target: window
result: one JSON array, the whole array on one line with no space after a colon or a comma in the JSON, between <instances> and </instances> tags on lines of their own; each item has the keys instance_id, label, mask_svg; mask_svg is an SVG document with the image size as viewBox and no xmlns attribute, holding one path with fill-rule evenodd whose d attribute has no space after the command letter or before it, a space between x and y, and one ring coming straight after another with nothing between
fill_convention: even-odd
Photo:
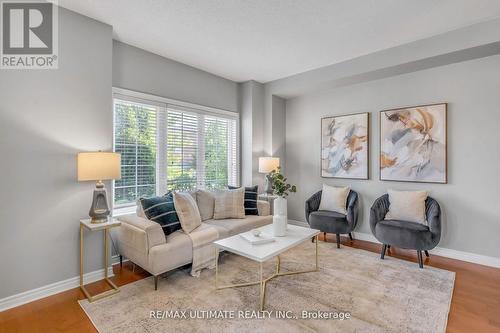
<instances>
[{"instance_id":1,"label":"window","mask_svg":"<svg viewBox=\"0 0 500 333\"><path fill-rule=\"evenodd\" d=\"M212 189L224 188L228 185L239 185L238 114L172 101L165 102L157 98L145 99L152 96L140 94L141 98L115 93L114 100L114 150L122 154L122 178L113 183L114 208L134 206L137 198L164 194L167 190L187 190L199 188Z\"/></svg>"},{"instance_id":2,"label":"window","mask_svg":"<svg viewBox=\"0 0 500 333\"><path fill-rule=\"evenodd\" d=\"M156 134L157 109L152 106L124 101L115 99L114 104L115 127L114 140L115 151L121 154L121 179L114 182L114 204L117 206L134 202L136 198L143 196L150 196L156 194L156 153L157 149L156 142Z\"/></svg>"}]
</instances>

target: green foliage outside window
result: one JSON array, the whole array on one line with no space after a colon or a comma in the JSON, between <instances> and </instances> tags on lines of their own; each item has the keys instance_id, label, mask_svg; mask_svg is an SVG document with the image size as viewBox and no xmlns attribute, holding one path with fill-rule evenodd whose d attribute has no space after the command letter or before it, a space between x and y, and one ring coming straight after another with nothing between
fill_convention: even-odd
<instances>
[{"instance_id":1,"label":"green foliage outside window","mask_svg":"<svg viewBox=\"0 0 500 333\"><path fill-rule=\"evenodd\" d=\"M140 105L120 103L115 104L115 151L121 154L122 176L120 180L115 181L115 204L118 205L136 201L137 197L154 195L156 191L156 114L155 109Z\"/></svg>"}]
</instances>

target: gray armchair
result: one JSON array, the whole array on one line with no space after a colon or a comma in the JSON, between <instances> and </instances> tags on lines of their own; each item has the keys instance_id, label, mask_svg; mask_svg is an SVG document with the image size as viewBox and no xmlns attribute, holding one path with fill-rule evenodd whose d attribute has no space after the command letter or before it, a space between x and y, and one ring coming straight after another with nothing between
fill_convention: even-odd
<instances>
[{"instance_id":1,"label":"gray armchair","mask_svg":"<svg viewBox=\"0 0 500 333\"><path fill-rule=\"evenodd\" d=\"M326 238L326 233L332 233L336 234L337 247L340 248L340 234L348 234L352 241L352 232L356 226L358 218L358 194L351 189L347 199L347 213L346 215L336 212L330 211L318 210L320 205L322 191L319 191L312 195L305 203L305 213L306 219L311 228L317 229L324 233Z\"/></svg>"},{"instance_id":2,"label":"gray armchair","mask_svg":"<svg viewBox=\"0 0 500 333\"><path fill-rule=\"evenodd\" d=\"M395 220L384 220L390 205L388 194L385 194L376 200L371 208L370 217L370 227L373 234L383 245L380 259L384 259L386 251L391 245L402 248L416 250L420 268L423 268L422 250L428 258L429 256L428 251L436 247L440 240L441 234L441 213L439 204L435 199L428 197L426 201L426 217L428 225L414 222Z\"/></svg>"}]
</instances>

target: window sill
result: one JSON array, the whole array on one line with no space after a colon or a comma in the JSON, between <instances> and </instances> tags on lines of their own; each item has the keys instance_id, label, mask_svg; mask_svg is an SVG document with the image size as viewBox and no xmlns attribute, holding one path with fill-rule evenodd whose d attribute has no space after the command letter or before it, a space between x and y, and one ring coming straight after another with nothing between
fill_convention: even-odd
<instances>
[{"instance_id":1,"label":"window sill","mask_svg":"<svg viewBox=\"0 0 500 333\"><path fill-rule=\"evenodd\" d=\"M122 207L113 209L112 214L113 217L117 217L130 214L136 213L136 206L134 205L135 206Z\"/></svg>"}]
</instances>

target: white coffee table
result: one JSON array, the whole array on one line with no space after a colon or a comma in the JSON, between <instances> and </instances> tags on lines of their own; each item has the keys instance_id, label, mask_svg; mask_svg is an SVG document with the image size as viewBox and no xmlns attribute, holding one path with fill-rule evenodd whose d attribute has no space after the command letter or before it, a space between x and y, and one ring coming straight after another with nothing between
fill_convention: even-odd
<instances>
[{"instance_id":1,"label":"white coffee table","mask_svg":"<svg viewBox=\"0 0 500 333\"><path fill-rule=\"evenodd\" d=\"M217 251L222 249L239 255L255 261L260 264L260 280L251 282L219 286L218 283L218 263L216 259L216 264L215 285L216 289L221 289L237 287L243 287L255 285L260 285L260 310L264 309L266 286L267 282L276 277L281 276L314 272L318 271L318 238L319 230L312 229L288 224L287 232L286 236L280 237L276 237L274 242L258 245L254 245L243 239L240 235L236 235L223 239L214 242ZM280 254L300 244L311 240L311 238L315 238L315 268L307 270L280 272ZM277 256L276 270L275 273L265 279L263 276L263 262ZM258 228L263 233L267 235L272 235L272 224ZM216 252L216 258L218 257Z\"/></svg>"}]
</instances>

